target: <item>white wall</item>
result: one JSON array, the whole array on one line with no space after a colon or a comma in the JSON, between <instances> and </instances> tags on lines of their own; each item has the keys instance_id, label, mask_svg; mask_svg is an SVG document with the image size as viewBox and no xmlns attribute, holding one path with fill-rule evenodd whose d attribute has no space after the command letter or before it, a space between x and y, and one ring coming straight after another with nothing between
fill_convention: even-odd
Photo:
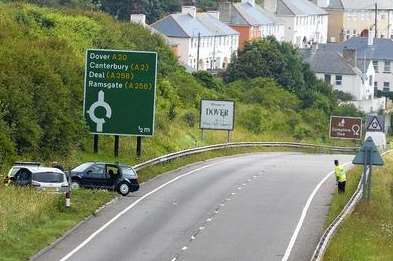
<instances>
[{"instance_id":1,"label":"white wall","mask_svg":"<svg viewBox=\"0 0 393 261\"><path fill-rule=\"evenodd\" d=\"M233 53L237 51L239 43L239 35L228 35L222 36L201 37L199 47L199 70L218 69L223 69L223 65L227 66L231 59ZM187 65L195 69L197 68L198 46L198 37L188 38L176 38L168 37L170 42L178 45L178 53L179 59L182 63ZM214 60L216 61L214 64Z\"/></svg>"},{"instance_id":2,"label":"white wall","mask_svg":"<svg viewBox=\"0 0 393 261\"><path fill-rule=\"evenodd\" d=\"M285 41L285 25L281 24L269 24L267 25L263 25L262 28L262 37L273 36L279 41Z\"/></svg>"},{"instance_id":3,"label":"white wall","mask_svg":"<svg viewBox=\"0 0 393 261\"><path fill-rule=\"evenodd\" d=\"M328 15L311 15L313 16L280 17L285 23L285 40L293 43L294 45L302 48L306 46L303 45L303 39L306 38L307 42L312 40L318 43L327 43L328 23Z\"/></svg>"},{"instance_id":4,"label":"white wall","mask_svg":"<svg viewBox=\"0 0 393 261\"><path fill-rule=\"evenodd\" d=\"M342 84L337 86L336 81L336 74L331 74L331 81L330 83L335 90L339 90L352 95L355 100L348 102L353 104L360 110L366 113L377 112L385 108L385 98L374 98L373 93L373 87L369 83L369 81L363 81L360 75L342 75ZM371 75L374 79L374 75L373 67L369 66L367 73L369 78ZM316 75L318 79L325 80L325 74L317 73Z\"/></svg>"},{"instance_id":5,"label":"white wall","mask_svg":"<svg viewBox=\"0 0 393 261\"><path fill-rule=\"evenodd\" d=\"M378 60L378 71L376 72L375 81L377 82L377 86L378 90L383 90L384 82L389 82L390 84L390 90L393 91L393 61L390 61L391 65L391 68L390 73L386 72L384 72L384 60Z\"/></svg>"}]
</instances>

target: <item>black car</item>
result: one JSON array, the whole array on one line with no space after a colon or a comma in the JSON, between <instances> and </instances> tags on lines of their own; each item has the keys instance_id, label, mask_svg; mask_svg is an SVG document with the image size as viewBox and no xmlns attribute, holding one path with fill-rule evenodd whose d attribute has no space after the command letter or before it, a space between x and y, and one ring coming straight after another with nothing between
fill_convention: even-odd
<instances>
[{"instance_id":1,"label":"black car","mask_svg":"<svg viewBox=\"0 0 393 261\"><path fill-rule=\"evenodd\" d=\"M118 164L111 164L99 162L88 162L82 164L71 171L71 188L76 189L80 187L89 188L100 188L104 189L115 190L122 195L125 196L131 192L139 191L139 184L137 175L134 169L128 165Z\"/></svg>"}]
</instances>

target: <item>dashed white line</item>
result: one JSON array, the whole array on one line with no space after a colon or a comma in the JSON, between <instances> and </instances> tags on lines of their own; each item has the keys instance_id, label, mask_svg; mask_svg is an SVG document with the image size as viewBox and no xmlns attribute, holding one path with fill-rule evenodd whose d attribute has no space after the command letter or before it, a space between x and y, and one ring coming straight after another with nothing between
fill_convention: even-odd
<instances>
[{"instance_id":1,"label":"dashed white line","mask_svg":"<svg viewBox=\"0 0 393 261\"><path fill-rule=\"evenodd\" d=\"M184 174L180 175L161 185L155 189L147 193L137 200L131 204L129 206L119 213L109 221L93 233L86 239L60 260L61 261L65 261L67 260L92 240L105 229L122 216L137 205L142 201L147 198L164 188L174 182L190 175L201 170L217 165L218 165L230 160L224 160L226 161L222 161L214 163L195 169Z\"/></svg>"}]
</instances>

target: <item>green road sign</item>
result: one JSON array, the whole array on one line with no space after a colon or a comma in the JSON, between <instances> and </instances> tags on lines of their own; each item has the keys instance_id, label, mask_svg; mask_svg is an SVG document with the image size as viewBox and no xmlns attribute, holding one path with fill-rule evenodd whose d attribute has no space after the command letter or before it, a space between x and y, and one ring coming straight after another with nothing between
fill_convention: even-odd
<instances>
[{"instance_id":1,"label":"green road sign","mask_svg":"<svg viewBox=\"0 0 393 261\"><path fill-rule=\"evenodd\" d=\"M360 149L360 150L354 158L352 163L356 165L365 165L363 164L372 165L377 165L381 166L384 165L384 162L381 155L378 150L372 138L368 137L367 139ZM367 159L367 162L365 162L366 160ZM367 157L366 156L367 153Z\"/></svg>"},{"instance_id":2,"label":"green road sign","mask_svg":"<svg viewBox=\"0 0 393 261\"><path fill-rule=\"evenodd\" d=\"M154 131L155 101L155 97L157 66L157 53L153 52L142 52L119 50L106 50L88 49L86 53L84 99L84 115L90 130L94 134L125 135L152 136Z\"/></svg>"}]
</instances>

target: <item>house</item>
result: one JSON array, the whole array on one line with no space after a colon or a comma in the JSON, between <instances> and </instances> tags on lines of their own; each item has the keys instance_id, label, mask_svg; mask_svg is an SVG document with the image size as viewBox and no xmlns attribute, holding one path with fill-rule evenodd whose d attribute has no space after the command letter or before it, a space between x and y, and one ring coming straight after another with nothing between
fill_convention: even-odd
<instances>
[{"instance_id":1,"label":"house","mask_svg":"<svg viewBox=\"0 0 393 261\"><path fill-rule=\"evenodd\" d=\"M167 45L170 47L174 54L177 54L178 52L178 45L170 42L166 35L162 34L158 31L156 30L152 27L146 24L146 15L144 14L131 14L130 17L130 22L136 24L140 25L149 30L152 34L156 34L160 35Z\"/></svg>"},{"instance_id":2,"label":"house","mask_svg":"<svg viewBox=\"0 0 393 261\"><path fill-rule=\"evenodd\" d=\"M292 43L296 46L302 48L311 46L312 43L326 43L327 41L328 13L309 0L264 0L264 8L278 17L285 23L285 40Z\"/></svg>"},{"instance_id":3,"label":"house","mask_svg":"<svg viewBox=\"0 0 393 261\"><path fill-rule=\"evenodd\" d=\"M377 5L377 38L393 38L393 0L316 0L312 0L328 12L329 16L328 29L328 41L333 42L340 42L349 39L349 38L358 36L367 37L372 29L374 35L375 32L375 2Z\"/></svg>"},{"instance_id":4,"label":"house","mask_svg":"<svg viewBox=\"0 0 393 261\"><path fill-rule=\"evenodd\" d=\"M375 39L370 34L369 37L353 37L348 40L341 43L328 43L326 47L334 50L340 53L346 48L356 49L358 55L357 58L359 64L367 64L372 62L376 73L373 84L375 91L382 90L386 92L393 91L393 41L389 39L383 39L379 38Z\"/></svg>"},{"instance_id":5,"label":"house","mask_svg":"<svg viewBox=\"0 0 393 261\"><path fill-rule=\"evenodd\" d=\"M309 0L264 0L264 9L278 17L285 23L285 40L292 43L296 46L302 48L309 46L313 43L327 43L328 13Z\"/></svg>"},{"instance_id":6,"label":"house","mask_svg":"<svg viewBox=\"0 0 393 261\"><path fill-rule=\"evenodd\" d=\"M319 46L314 43L313 48L303 49L301 51L304 61L310 65L311 70L315 73L317 78L323 80L332 86L334 90L338 90L351 95L352 99L351 103L355 105L360 110L366 113L378 112L385 108L385 98L374 98L373 82L375 78L375 73L373 65L370 61L368 64L358 64L357 53L356 49L344 48L341 54L334 49L328 48L324 45Z\"/></svg>"},{"instance_id":7,"label":"house","mask_svg":"<svg viewBox=\"0 0 393 261\"><path fill-rule=\"evenodd\" d=\"M230 62L232 55L237 53L239 42L239 33L231 28L227 25L219 20L220 12L214 11L203 13L197 13L196 7L192 6L183 6L181 13L171 14L152 24L151 27L165 36L171 44L177 45L177 55L181 63L196 70L216 70L225 69Z\"/></svg>"},{"instance_id":8,"label":"house","mask_svg":"<svg viewBox=\"0 0 393 261\"><path fill-rule=\"evenodd\" d=\"M240 34L239 43L240 48L244 47L245 42L270 36L274 36L279 41L284 40L284 33L285 27L283 22L278 18L271 14L255 3L255 0L242 0L241 2L237 3L224 2L219 4L220 20L228 25Z\"/></svg>"}]
</instances>

